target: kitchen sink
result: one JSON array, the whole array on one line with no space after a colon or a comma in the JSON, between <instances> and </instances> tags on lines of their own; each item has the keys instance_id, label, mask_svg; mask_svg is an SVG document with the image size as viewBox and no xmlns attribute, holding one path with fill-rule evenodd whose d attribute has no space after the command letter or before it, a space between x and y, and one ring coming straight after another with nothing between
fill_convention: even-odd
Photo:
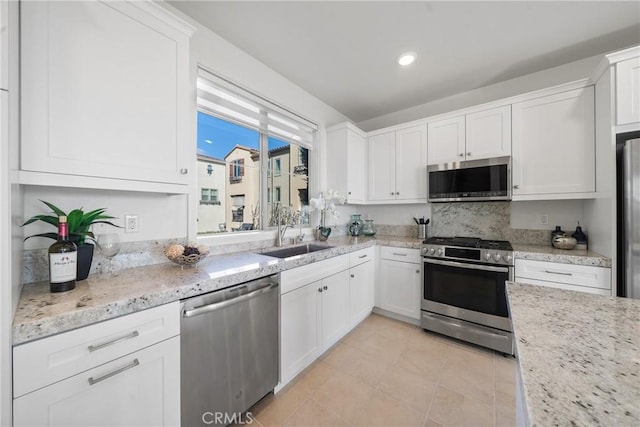
<instances>
[{"instance_id":1,"label":"kitchen sink","mask_svg":"<svg viewBox=\"0 0 640 427\"><path fill-rule=\"evenodd\" d=\"M320 251L328 249L333 248L333 246L322 245L316 244L303 244L305 245L300 245L269 251L261 253L264 255L285 259Z\"/></svg>"}]
</instances>

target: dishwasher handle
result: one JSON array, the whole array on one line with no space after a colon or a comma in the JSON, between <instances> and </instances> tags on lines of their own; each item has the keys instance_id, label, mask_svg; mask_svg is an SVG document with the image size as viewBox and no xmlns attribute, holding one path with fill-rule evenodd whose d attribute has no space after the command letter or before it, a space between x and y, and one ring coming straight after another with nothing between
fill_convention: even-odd
<instances>
[{"instance_id":1,"label":"dishwasher handle","mask_svg":"<svg viewBox=\"0 0 640 427\"><path fill-rule=\"evenodd\" d=\"M272 290L278 287L278 283L269 283L263 287L245 294L242 294L234 298L210 304L205 305L182 311L182 317L188 318L227 307L250 299Z\"/></svg>"}]
</instances>

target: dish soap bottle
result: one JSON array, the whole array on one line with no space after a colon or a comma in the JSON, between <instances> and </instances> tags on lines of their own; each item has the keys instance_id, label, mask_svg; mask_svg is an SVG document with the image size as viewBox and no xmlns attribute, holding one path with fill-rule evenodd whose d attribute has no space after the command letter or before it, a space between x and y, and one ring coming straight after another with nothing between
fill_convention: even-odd
<instances>
[{"instance_id":1,"label":"dish soap bottle","mask_svg":"<svg viewBox=\"0 0 640 427\"><path fill-rule=\"evenodd\" d=\"M561 226L556 226L554 231L552 231L551 236L551 241L553 244L553 240L555 236L559 235L561 236L565 234L565 232L561 230Z\"/></svg>"},{"instance_id":2,"label":"dish soap bottle","mask_svg":"<svg viewBox=\"0 0 640 427\"><path fill-rule=\"evenodd\" d=\"M583 232L579 223L578 221L578 224L574 233L573 232L573 237L576 239L577 243L575 249L580 250L587 250L588 248L588 242L587 237L584 232Z\"/></svg>"}]
</instances>

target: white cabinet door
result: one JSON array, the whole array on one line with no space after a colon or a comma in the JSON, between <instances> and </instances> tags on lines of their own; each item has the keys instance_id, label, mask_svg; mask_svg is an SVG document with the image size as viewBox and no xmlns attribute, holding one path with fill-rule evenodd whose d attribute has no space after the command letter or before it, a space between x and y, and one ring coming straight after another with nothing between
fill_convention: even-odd
<instances>
[{"instance_id":1,"label":"white cabinet door","mask_svg":"<svg viewBox=\"0 0 640 427\"><path fill-rule=\"evenodd\" d=\"M541 195L592 192L595 190L594 98L594 88L590 87L560 93L517 103L512 105L513 125L513 195L515 200L520 195Z\"/></svg>"},{"instance_id":2,"label":"white cabinet door","mask_svg":"<svg viewBox=\"0 0 640 427\"><path fill-rule=\"evenodd\" d=\"M158 426L178 426L180 422L180 337L174 337L33 392L14 400L14 426L133 426L153 425Z\"/></svg>"},{"instance_id":3,"label":"white cabinet door","mask_svg":"<svg viewBox=\"0 0 640 427\"><path fill-rule=\"evenodd\" d=\"M320 353L321 340L320 335L320 312L322 283L318 281L296 289L281 296L281 338L280 366L281 378L281 383L286 383L317 358Z\"/></svg>"},{"instance_id":4,"label":"white cabinet door","mask_svg":"<svg viewBox=\"0 0 640 427\"><path fill-rule=\"evenodd\" d=\"M370 313L373 307L375 271L375 263L371 260L350 269L349 288L349 308L350 326L353 327L366 318Z\"/></svg>"},{"instance_id":5,"label":"white cabinet door","mask_svg":"<svg viewBox=\"0 0 640 427\"><path fill-rule=\"evenodd\" d=\"M616 63L616 124L621 125L640 122L640 58L633 58Z\"/></svg>"},{"instance_id":6,"label":"white cabinet door","mask_svg":"<svg viewBox=\"0 0 640 427\"><path fill-rule=\"evenodd\" d=\"M375 201L386 200L394 200L396 197L396 188L395 167L396 163L395 150L395 131L368 137L369 161L369 200Z\"/></svg>"},{"instance_id":7,"label":"white cabinet door","mask_svg":"<svg viewBox=\"0 0 640 427\"><path fill-rule=\"evenodd\" d=\"M388 260L382 260L381 265L381 308L397 314L403 315L415 319L420 319L420 276L420 265L418 264Z\"/></svg>"},{"instance_id":8,"label":"white cabinet door","mask_svg":"<svg viewBox=\"0 0 640 427\"><path fill-rule=\"evenodd\" d=\"M427 125L423 125L399 130L396 133L396 162L395 166L396 180L396 200L409 200L426 199L427 195L426 187L427 181L426 164L427 166Z\"/></svg>"},{"instance_id":9,"label":"white cabinet door","mask_svg":"<svg viewBox=\"0 0 640 427\"><path fill-rule=\"evenodd\" d=\"M473 160L505 156L511 156L511 106L505 106L466 115L466 143L465 160Z\"/></svg>"},{"instance_id":10,"label":"white cabinet door","mask_svg":"<svg viewBox=\"0 0 640 427\"><path fill-rule=\"evenodd\" d=\"M347 128L347 150L346 155L347 165L347 192L346 194L348 202L363 202L365 199L365 179L366 145L364 137Z\"/></svg>"},{"instance_id":11,"label":"white cabinet door","mask_svg":"<svg viewBox=\"0 0 640 427\"><path fill-rule=\"evenodd\" d=\"M65 175L134 180L158 183L189 184L188 169L195 158L195 146L190 144L191 106L189 83L189 36L176 27L144 10L145 4L133 2L104 2L94 0L78 2L26 2L21 5L21 66L22 136L21 170Z\"/></svg>"},{"instance_id":12,"label":"white cabinet door","mask_svg":"<svg viewBox=\"0 0 640 427\"><path fill-rule=\"evenodd\" d=\"M349 331L349 276L348 269L322 280L322 320L321 324L322 336L322 350L325 350L334 344Z\"/></svg>"},{"instance_id":13,"label":"white cabinet door","mask_svg":"<svg viewBox=\"0 0 640 427\"><path fill-rule=\"evenodd\" d=\"M464 160L465 154L465 116L461 116L434 122L428 124L428 164L433 165L445 163L456 162Z\"/></svg>"},{"instance_id":14,"label":"white cabinet door","mask_svg":"<svg viewBox=\"0 0 640 427\"><path fill-rule=\"evenodd\" d=\"M347 203L363 203L366 199L366 178L367 155L365 133L350 123L341 123L327 129L327 163L331 172L327 177L327 187L338 191L347 196Z\"/></svg>"}]
</instances>

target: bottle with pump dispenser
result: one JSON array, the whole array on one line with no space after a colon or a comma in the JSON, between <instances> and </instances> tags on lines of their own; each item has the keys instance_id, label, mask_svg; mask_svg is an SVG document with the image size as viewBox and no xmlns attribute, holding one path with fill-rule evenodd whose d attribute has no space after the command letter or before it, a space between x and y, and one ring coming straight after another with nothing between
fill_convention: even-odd
<instances>
[{"instance_id":1,"label":"bottle with pump dispenser","mask_svg":"<svg viewBox=\"0 0 640 427\"><path fill-rule=\"evenodd\" d=\"M580 250L587 250L588 248L588 240L586 235L583 231L578 221L578 224L574 233L573 232L573 236L576 240L576 245L575 249Z\"/></svg>"}]
</instances>

